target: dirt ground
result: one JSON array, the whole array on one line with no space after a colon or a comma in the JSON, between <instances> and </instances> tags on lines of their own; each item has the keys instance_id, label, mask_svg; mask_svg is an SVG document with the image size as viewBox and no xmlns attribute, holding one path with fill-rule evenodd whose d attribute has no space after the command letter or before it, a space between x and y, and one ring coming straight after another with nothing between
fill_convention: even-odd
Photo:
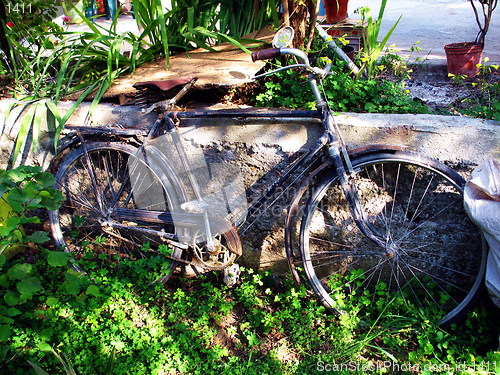
<instances>
[{"instance_id":1,"label":"dirt ground","mask_svg":"<svg viewBox=\"0 0 500 375\"><path fill-rule=\"evenodd\" d=\"M407 85L413 98L420 100L436 111L446 114L456 114L452 108L462 108L465 104L461 102L465 99L477 97L485 86L500 82L500 70L497 69L487 74L454 82L448 75L445 66L441 67L434 67L430 69L424 66L412 66L413 71L410 75Z\"/></svg>"}]
</instances>

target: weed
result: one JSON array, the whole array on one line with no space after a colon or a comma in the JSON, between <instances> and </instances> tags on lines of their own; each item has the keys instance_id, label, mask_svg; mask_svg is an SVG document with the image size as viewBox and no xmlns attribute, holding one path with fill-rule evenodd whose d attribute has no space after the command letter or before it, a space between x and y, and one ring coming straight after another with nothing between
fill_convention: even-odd
<instances>
[{"instance_id":1,"label":"weed","mask_svg":"<svg viewBox=\"0 0 500 375\"><path fill-rule=\"evenodd\" d=\"M373 19L369 7L363 7L359 9L362 23L367 23L366 33L363 34L363 48L359 56L359 58L363 64L363 68L366 69L367 75L369 79L374 79L377 73L376 68L379 57L386 45L388 40L397 26L401 18L401 15L381 41L379 39L380 28L385 11L387 0L382 0L379 12L377 19Z\"/></svg>"},{"instance_id":2,"label":"weed","mask_svg":"<svg viewBox=\"0 0 500 375\"><path fill-rule=\"evenodd\" d=\"M214 274L207 274L195 279L182 279L178 287L171 285L150 288L148 274L161 265L155 260L129 262L105 271L89 266L93 259L85 259L86 276L69 269L69 257L66 253L49 251L36 244L32 240L47 240L46 235L23 234L8 229L6 237L20 239L23 244L30 240L33 251L8 261L1 255L0 298L0 373L25 374L34 369L40 374L65 372L69 374L112 373L157 374L174 373L197 374L267 374L322 373L325 368L354 369L353 373L363 373L363 369L373 369L374 373L388 373L400 366L461 366L466 374L477 367L498 364L498 354L491 350L491 340L498 327L498 317L484 309L475 310L464 323L446 331L432 324L434 311L424 311L402 298L385 294L386 287L380 284L378 297L383 303L375 303L364 293L354 294L339 287L360 276L359 270L329 282L338 291L336 299L345 307L345 313L339 316L327 313L304 285L295 285L291 279L252 269L242 269L241 283L230 289ZM29 167L24 167L14 172L0 174L1 185L13 206L22 216L28 218L27 209L58 205L59 196L48 187L53 181L49 176ZM168 254L166 246L161 252Z\"/></svg>"},{"instance_id":3,"label":"weed","mask_svg":"<svg viewBox=\"0 0 500 375\"><path fill-rule=\"evenodd\" d=\"M429 113L428 108L418 102L412 100L405 86L404 81L393 81L381 79L355 79L344 69L345 62L334 60L335 67L332 74L323 81L323 89L333 111L370 112L393 113ZM311 98L313 97L306 80L300 80L301 73L293 70L287 70L278 73L264 82L264 90L256 96L255 101L257 105L271 107L284 107L292 109L302 108L315 109L315 103ZM332 61L322 56L319 62L325 64Z\"/></svg>"},{"instance_id":4,"label":"weed","mask_svg":"<svg viewBox=\"0 0 500 375\"><path fill-rule=\"evenodd\" d=\"M480 72L477 77L471 79L461 75L450 75L454 85L460 86L467 90L467 95L453 103L451 109L464 115L500 121L500 81L489 83L488 77L493 76L500 66L496 65L488 65L489 59L485 57L480 67Z\"/></svg>"}]
</instances>

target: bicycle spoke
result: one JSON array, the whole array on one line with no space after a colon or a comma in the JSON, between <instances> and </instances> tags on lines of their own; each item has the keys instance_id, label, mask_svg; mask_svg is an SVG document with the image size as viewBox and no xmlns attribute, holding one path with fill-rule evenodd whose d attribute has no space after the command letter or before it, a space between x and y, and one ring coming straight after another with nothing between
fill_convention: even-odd
<instances>
[{"instance_id":1,"label":"bicycle spoke","mask_svg":"<svg viewBox=\"0 0 500 375\"><path fill-rule=\"evenodd\" d=\"M398 295L406 306L416 305L424 310L428 305L433 311L441 310L440 322L448 322L456 317L471 301L478 288L484 253L480 246L479 233L472 235L474 228L464 217L459 184L436 169L427 167L419 162L414 164L403 160L374 161L364 165L355 165L358 194L371 226L385 239L386 248L379 248L364 236L352 219L349 208L341 195L337 177L327 177L318 189L319 193L313 197L302 223L302 230L307 232L301 243L301 255L303 260L310 259L312 263L305 265L304 270L315 292L319 294L327 307L334 307L335 303L330 296L328 281L331 277L341 280L346 277L346 287L357 289L356 295L367 289L374 303L378 299L377 288L385 289L387 298L394 302ZM480 251L476 259L474 255L476 251Z\"/></svg>"},{"instance_id":2,"label":"bicycle spoke","mask_svg":"<svg viewBox=\"0 0 500 375\"><path fill-rule=\"evenodd\" d=\"M60 209L49 214L56 244L75 254L77 261L82 258L92 258L101 267L113 267L122 260L137 260L160 254L157 249L164 244L161 233L174 228L165 224L157 223L141 223L141 217L130 219L125 215L117 219L113 213L115 209L125 208L132 211L137 208L136 203L135 189L145 196L148 207L139 207L153 210L160 205L158 201L163 198L162 209L159 213L165 212L171 205L164 182L168 179L159 176L147 165L136 158L136 148L127 145L100 143L89 143L85 149L81 148L74 151L56 174L56 184L67 198ZM132 189L129 170L132 165L138 174L137 186ZM162 282L166 281L176 263L168 260L170 272L160 278ZM175 248L172 254L176 258L180 258L180 250Z\"/></svg>"}]
</instances>

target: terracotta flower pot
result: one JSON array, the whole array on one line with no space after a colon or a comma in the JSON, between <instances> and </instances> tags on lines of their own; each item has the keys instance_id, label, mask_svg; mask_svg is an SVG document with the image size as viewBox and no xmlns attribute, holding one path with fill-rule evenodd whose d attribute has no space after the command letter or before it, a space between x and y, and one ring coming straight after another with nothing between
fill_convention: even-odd
<instances>
[{"instance_id":1,"label":"terracotta flower pot","mask_svg":"<svg viewBox=\"0 0 500 375\"><path fill-rule=\"evenodd\" d=\"M338 23L346 19L347 17L348 0L323 0L326 15L326 19L328 23L333 24Z\"/></svg>"},{"instance_id":2,"label":"terracotta flower pot","mask_svg":"<svg viewBox=\"0 0 500 375\"><path fill-rule=\"evenodd\" d=\"M354 60L355 56L355 48L353 46L347 45L342 47L343 52L352 60Z\"/></svg>"},{"instance_id":3,"label":"terracotta flower pot","mask_svg":"<svg viewBox=\"0 0 500 375\"><path fill-rule=\"evenodd\" d=\"M463 43L456 43L445 45L444 47L447 59L447 63L448 73L456 75L466 75L469 77L473 77L478 73L480 69L477 65L481 63L482 59L483 48L483 44L475 44L472 42L467 42Z\"/></svg>"},{"instance_id":4,"label":"terracotta flower pot","mask_svg":"<svg viewBox=\"0 0 500 375\"><path fill-rule=\"evenodd\" d=\"M97 10L97 14L100 15L104 15L105 13L105 11L104 0L97 0L96 2Z\"/></svg>"}]
</instances>

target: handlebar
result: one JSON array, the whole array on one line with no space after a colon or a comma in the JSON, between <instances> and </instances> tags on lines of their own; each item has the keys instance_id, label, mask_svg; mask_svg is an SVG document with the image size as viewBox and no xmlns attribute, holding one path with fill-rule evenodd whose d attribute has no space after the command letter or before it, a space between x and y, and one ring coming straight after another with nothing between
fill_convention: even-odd
<instances>
[{"instance_id":1,"label":"handlebar","mask_svg":"<svg viewBox=\"0 0 500 375\"><path fill-rule=\"evenodd\" d=\"M276 58L280 56L281 56L281 50L278 48L268 48L270 49L266 49L254 52L251 55L253 63L254 62L260 60L266 60Z\"/></svg>"},{"instance_id":2,"label":"handlebar","mask_svg":"<svg viewBox=\"0 0 500 375\"><path fill-rule=\"evenodd\" d=\"M309 60L307 55L302 51L298 49L292 48L271 48L253 52L251 55L254 62L258 60L266 60L286 55L293 55L302 60L304 65L309 65Z\"/></svg>"},{"instance_id":3,"label":"handlebar","mask_svg":"<svg viewBox=\"0 0 500 375\"><path fill-rule=\"evenodd\" d=\"M316 67L311 67L307 54L302 51L298 49L292 48L270 48L251 53L252 61L262 60L266 60L286 55L292 55L303 61L302 63L285 66L253 77L255 79L259 78L276 73L283 70L300 67L305 69L311 73L315 75L323 78L327 76L331 67L331 64L328 65L323 69Z\"/></svg>"}]
</instances>

